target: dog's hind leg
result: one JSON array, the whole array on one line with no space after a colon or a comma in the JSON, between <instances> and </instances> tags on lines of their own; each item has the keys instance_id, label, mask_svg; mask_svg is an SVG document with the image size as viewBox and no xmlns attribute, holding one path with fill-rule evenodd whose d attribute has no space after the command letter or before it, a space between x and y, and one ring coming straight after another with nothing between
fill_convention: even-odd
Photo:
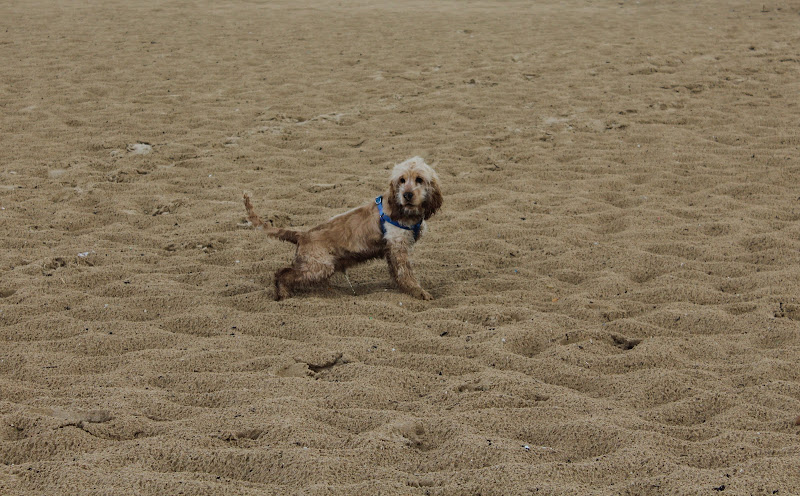
<instances>
[{"instance_id":1,"label":"dog's hind leg","mask_svg":"<svg viewBox=\"0 0 800 496\"><path fill-rule=\"evenodd\" d=\"M303 259L298 258L295 262L292 267L285 268L280 270L275 273L275 299L279 301L290 296L294 289L307 287L315 285L331 277L335 270L333 262Z\"/></svg>"}]
</instances>

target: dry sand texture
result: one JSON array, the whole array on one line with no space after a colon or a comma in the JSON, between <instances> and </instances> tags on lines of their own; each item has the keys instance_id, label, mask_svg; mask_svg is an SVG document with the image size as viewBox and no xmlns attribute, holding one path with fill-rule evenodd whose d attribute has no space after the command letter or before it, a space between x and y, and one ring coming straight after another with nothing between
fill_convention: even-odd
<instances>
[{"instance_id":1,"label":"dry sand texture","mask_svg":"<svg viewBox=\"0 0 800 496\"><path fill-rule=\"evenodd\" d=\"M0 244L0 494L603 494L800 494L800 269L800 163L800 3L627 1L497 2L13 1L0 2ZM272 301L271 273L292 259L293 246L264 238L245 224L241 191L252 191L259 212L279 225L308 227L380 194L392 164L418 153L437 166L445 191L445 205L415 253L418 274L435 301L415 301L393 288L383 261L350 272L357 297L339 275L325 288L279 303Z\"/></svg>"}]
</instances>

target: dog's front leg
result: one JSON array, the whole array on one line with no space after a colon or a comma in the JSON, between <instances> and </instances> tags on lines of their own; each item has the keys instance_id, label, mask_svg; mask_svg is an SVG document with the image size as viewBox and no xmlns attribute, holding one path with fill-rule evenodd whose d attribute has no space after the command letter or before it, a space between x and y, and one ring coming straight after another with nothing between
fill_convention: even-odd
<instances>
[{"instance_id":1,"label":"dog's front leg","mask_svg":"<svg viewBox=\"0 0 800 496\"><path fill-rule=\"evenodd\" d=\"M402 291L420 299L427 300L432 300L433 296L422 288L414 275L408 254L408 250L403 246L394 245L388 247L386 256L390 272L392 276Z\"/></svg>"}]
</instances>

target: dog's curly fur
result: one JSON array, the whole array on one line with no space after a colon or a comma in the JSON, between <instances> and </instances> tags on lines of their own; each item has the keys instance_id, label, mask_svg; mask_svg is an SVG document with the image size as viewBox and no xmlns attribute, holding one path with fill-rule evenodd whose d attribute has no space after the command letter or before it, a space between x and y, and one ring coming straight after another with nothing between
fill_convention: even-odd
<instances>
[{"instance_id":1,"label":"dog's curly fur","mask_svg":"<svg viewBox=\"0 0 800 496\"><path fill-rule=\"evenodd\" d=\"M385 223L386 235L381 232L377 205L373 201L330 219L324 223L304 232L272 227L264 223L255 213L248 194L244 194L244 201L249 221L257 228L276 238L298 244L293 265L275 272L275 299L280 300L290 296L295 289L309 286L327 280L337 271L343 271L356 264L375 258L386 258L390 273L401 290L415 297L425 300L433 299L431 294L422 288L413 273L409 257L409 253L415 242L413 232ZM427 229L426 221L442 207L442 197L438 177L434 170L419 157L414 157L394 166L388 191L383 197L384 213L394 221L409 227L421 222L420 239Z\"/></svg>"}]
</instances>

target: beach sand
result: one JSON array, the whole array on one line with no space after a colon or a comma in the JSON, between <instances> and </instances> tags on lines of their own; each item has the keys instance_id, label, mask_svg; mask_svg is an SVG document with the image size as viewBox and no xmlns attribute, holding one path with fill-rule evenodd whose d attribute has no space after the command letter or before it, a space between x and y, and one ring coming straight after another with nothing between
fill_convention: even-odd
<instances>
[{"instance_id":1,"label":"beach sand","mask_svg":"<svg viewBox=\"0 0 800 496\"><path fill-rule=\"evenodd\" d=\"M518 495L800 494L800 103L799 2L700 1L424 2L279 1L193 2L5 1L0 11L0 494L305 494ZM272 273L291 261L295 248L255 232L246 222L241 193L249 191L259 214L276 225L308 228L384 193L391 166L418 154L440 174L445 202L414 253L417 274L434 301L417 301L397 291L382 260L349 271L355 296L341 274L325 287L273 302Z\"/></svg>"}]
</instances>

